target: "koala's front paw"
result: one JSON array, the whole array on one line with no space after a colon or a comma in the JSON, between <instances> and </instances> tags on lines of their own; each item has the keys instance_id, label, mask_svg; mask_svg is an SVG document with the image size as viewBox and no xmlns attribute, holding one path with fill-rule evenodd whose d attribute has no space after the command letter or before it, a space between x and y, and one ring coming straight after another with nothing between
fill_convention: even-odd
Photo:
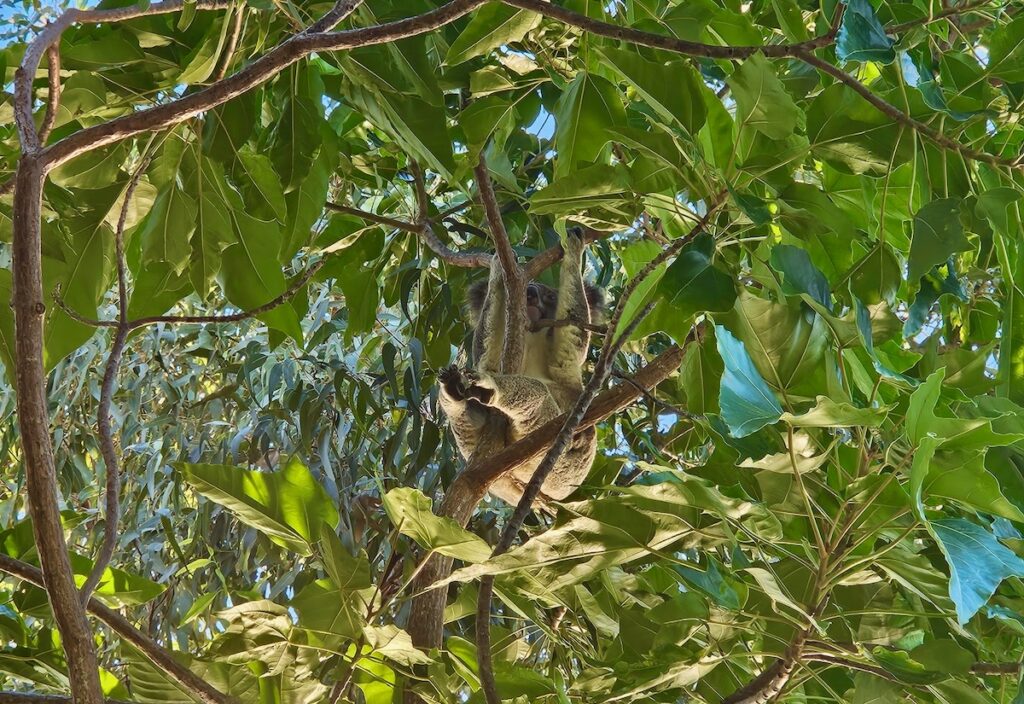
<instances>
[{"instance_id":1,"label":"koala's front paw","mask_svg":"<svg viewBox=\"0 0 1024 704\"><path fill-rule=\"evenodd\" d=\"M457 401L463 401L467 398L466 393L466 387L463 373L455 364L438 371L437 376L438 381L441 385L447 395Z\"/></svg>"},{"instance_id":2,"label":"koala's front paw","mask_svg":"<svg viewBox=\"0 0 1024 704\"><path fill-rule=\"evenodd\" d=\"M564 253L566 258L576 257L582 254L586 242L584 228L577 226L568 228L563 246Z\"/></svg>"},{"instance_id":3,"label":"koala's front paw","mask_svg":"<svg viewBox=\"0 0 1024 704\"><path fill-rule=\"evenodd\" d=\"M465 384L465 396L476 400L485 405L492 405L496 392L496 385L493 378L489 375L485 373L467 370L463 375L463 380Z\"/></svg>"}]
</instances>

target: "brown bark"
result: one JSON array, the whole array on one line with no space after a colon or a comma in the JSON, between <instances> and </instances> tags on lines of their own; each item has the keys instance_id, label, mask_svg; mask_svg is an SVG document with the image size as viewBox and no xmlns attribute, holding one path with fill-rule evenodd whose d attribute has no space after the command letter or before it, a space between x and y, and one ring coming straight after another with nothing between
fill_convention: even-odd
<instances>
[{"instance_id":1,"label":"brown bark","mask_svg":"<svg viewBox=\"0 0 1024 704\"><path fill-rule=\"evenodd\" d=\"M51 442L43 355L43 318L45 311L41 266L41 199L44 171L34 155L24 155L19 162L14 196L12 257L16 363L17 414L26 473L29 510L46 589L60 633L73 694L76 704L102 704L104 699L100 685L96 651L91 631L78 595L60 517L57 479Z\"/></svg>"}]
</instances>

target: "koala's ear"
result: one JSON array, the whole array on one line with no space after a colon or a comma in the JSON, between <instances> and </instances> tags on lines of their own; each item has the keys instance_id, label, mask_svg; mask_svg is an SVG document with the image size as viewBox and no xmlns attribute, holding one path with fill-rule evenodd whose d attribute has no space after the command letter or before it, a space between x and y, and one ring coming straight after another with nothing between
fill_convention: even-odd
<instances>
[{"instance_id":1,"label":"koala's ear","mask_svg":"<svg viewBox=\"0 0 1024 704\"><path fill-rule=\"evenodd\" d=\"M584 287L590 313L591 322L597 324L604 321L607 311L607 306L605 298L605 291L601 288L592 284L586 283Z\"/></svg>"},{"instance_id":2,"label":"koala's ear","mask_svg":"<svg viewBox=\"0 0 1024 704\"><path fill-rule=\"evenodd\" d=\"M484 303L487 291L487 280L483 279L476 282L469 287L467 291L467 298L468 314L470 319L470 323L474 328L478 326Z\"/></svg>"}]
</instances>

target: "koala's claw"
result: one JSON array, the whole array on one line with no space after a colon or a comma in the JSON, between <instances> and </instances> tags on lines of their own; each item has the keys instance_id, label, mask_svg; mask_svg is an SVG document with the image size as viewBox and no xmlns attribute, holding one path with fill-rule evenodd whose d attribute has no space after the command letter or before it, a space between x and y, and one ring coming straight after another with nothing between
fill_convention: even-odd
<instances>
[{"instance_id":1,"label":"koala's claw","mask_svg":"<svg viewBox=\"0 0 1024 704\"><path fill-rule=\"evenodd\" d=\"M462 401L466 399L466 390L461 370L455 364L438 371L437 376L439 382L447 394L457 401Z\"/></svg>"},{"instance_id":2,"label":"koala's claw","mask_svg":"<svg viewBox=\"0 0 1024 704\"><path fill-rule=\"evenodd\" d=\"M495 387L493 379L489 376L485 374L481 374L475 371L468 370L462 374L465 385L465 397L474 399L485 405L490 405L495 394Z\"/></svg>"}]
</instances>

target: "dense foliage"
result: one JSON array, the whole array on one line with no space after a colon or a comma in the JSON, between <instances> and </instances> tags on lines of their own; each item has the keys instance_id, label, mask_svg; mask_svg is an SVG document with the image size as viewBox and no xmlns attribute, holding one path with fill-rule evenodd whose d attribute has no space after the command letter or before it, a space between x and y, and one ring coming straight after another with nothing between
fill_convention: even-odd
<instances>
[{"instance_id":1,"label":"dense foliage","mask_svg":"<svg viewBox=\"0 0 1024 704\"><path fill-rule=\"evenodd\" d=\"M497 574L492 640L498 689L507 700L542 702L719 702L780 668L793 670L768 701L1020 703L1019 664L1024 655L1024 171L1024 15L998 1L632 0L608 3L568 0L565 18L493 1L434 30L374 45L305 55L259 86L187 119L83 152L51 170L42 197L42 272L47 299L43 350L64 526L79 584L87 577L105 531L117 531L116 553L95 594L213 685L243 702L399 702L410 687L427 701L482 701L474 642L476 580ZM465 530L430 513L462 465L437 405L436 371L464 358L470 333L461 307L467 285L485 272L458 254L492 250L472 170L484 156L513 245L527 259L555 245L571 221L597 231L587 257L587 275L616 294L668 247L677 253L645 278L624 307L627 321L649 302L657 302L616 361L617 384L672 344L686 345L679 373L599 426L600 455L586 485L550 514L536 513L511 553L487 559L510 507L488 500ZM329 2L250 0L69 27L59 40L60 97L46 145L156 105L171 105L240 70L332 9ZM5 690L68 693L67 669L45 591L22 580L0 579L0 682ZM118 319L116 236L123 214L129 319L252 310L286 293L284 303L251 319L210 324L171 320L140 326L128 339L112 410L123 470L120 525L106 525L96 406L113 331L87 322ZM14 313L1 307L0 553L37 565L14 402ZM93 621L107 696L141 702L190 702L195 699L105 625ZM429 550L456 557L443 651L416 650L407 635L412 579ZM27 44L54 12L30 5L1 19L0 179L13 174L21 154L12 81ZM428 12L434 0L367 0L340 27L362 28ZM12 196L0 196L0 299L11 298ZM41 125L54 89L49 58L35 74L35 119ZM734 56L699 47L742 47Z\"/></svg>"}]
</instances>

